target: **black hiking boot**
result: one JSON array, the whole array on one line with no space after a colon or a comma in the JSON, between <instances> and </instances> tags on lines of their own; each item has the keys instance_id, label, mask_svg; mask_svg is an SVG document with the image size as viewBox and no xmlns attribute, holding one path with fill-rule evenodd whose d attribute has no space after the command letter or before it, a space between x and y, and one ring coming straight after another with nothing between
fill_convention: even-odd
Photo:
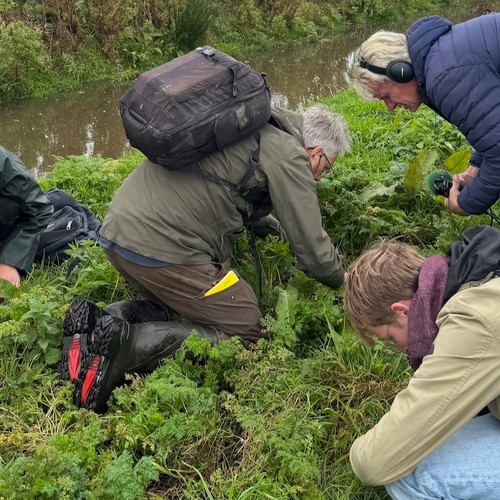
<instances>
[{"instance_id":1,"label":"black hiking boot","mask_svg":"<svg viewBox=\"0 0 500 500\"><path fill-rule=\"evenodd\" d=\"M101 414L107 410L107 402L113 390L124 381L126 373L150 373L159 366L162 360L172 357L194 328L198 331L200 338L210 338L212 343L217 343L217 338L214 330L198 326L167 321L147 322L134 325L124 321L105 315L98 319L94 331L89 337L88 351L89 355L86 359L86 364L82 368L82 374L75 387L74 402L76 406L86 408Z\"/></svg>"},{"instance_id":2,"label":"black hiking boot","mask_svg":"<svg viewBox=\"0 0 500 500\"><path fill-rule=\"evenodd\" d=\"M111 316L107 315L100 318L92 335L88 346L90 351L85 364L82 368L82 375L78 380L75 387L74 398L75 406L91 409L97 412L102 412L106 410L106 402L114 387L107 388L111 372L110 367L110 359L106 358L105 354L109 354L109 348L114 334L119 335L120 328L118 324L115 328L115 319ZM116 383L122 381L119 377ZM116 358L118 349L113 357ZM103 395L108 392L107 396Z\"/></svg>"},{"instance_id":3,"label":"black hiking boot","mask_svg":"<svg viewBox=\"0 0 500 500\"><path fill-rule=\"evenodd\" d=\"M95 304L85 299L77 299L68 308L64 321L63 328L65 337L62 351L58 363L57 370L62 380L67 380L76 381L81 371L81 367L85 365L88 357L88 335L94 330L97 318L102 314L102 309Z\"/></svg>"}]
</instances>

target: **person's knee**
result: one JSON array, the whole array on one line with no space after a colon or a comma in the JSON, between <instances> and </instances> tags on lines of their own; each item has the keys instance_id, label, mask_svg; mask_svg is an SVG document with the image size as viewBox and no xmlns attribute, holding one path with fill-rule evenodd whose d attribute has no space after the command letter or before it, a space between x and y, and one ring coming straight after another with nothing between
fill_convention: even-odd
<instances>
[{"instance_id":1,"label":"person's knee","mask_svg":"<svg viewBox=\"0 0 500 500\"><path fill-rule=\"evenodd\" d=\"M411 500L417 498L421 498L419 487L415 480L414 474L411 474L389 484L385 485L386 490L391 498L394 500Z\"/></svg>"},{"instance_id":2,"label":"person's knee","mask_svg":"<svg viewBox=\"0 0 500 500\"><path fill-rule=\"evenodd\" d=\"M498 463L500 463L500 423L491 413L470 420L442 444L423 459L410 474L386 486L386 490L393 499L402 500L418 498L427 499L452 498L489 499L498 498L500 483L498 476Z\"/></svg>"},{"instance_id":3,"label":"person's knee","mask_svg":"<svg viewBox=\"0 0 500 500\"><path fill-rule=\"evenodd\" d=\"M239 337L244 347L248 350L252 344L256 344L259 340L268 338L266 331L262 327L261 321L262 317L258 309L251 321L247 321L238 332L232 331L230 335L218 328L218 335L221 340L230 338L235 336Z\"/></svg>"}]
</instances>

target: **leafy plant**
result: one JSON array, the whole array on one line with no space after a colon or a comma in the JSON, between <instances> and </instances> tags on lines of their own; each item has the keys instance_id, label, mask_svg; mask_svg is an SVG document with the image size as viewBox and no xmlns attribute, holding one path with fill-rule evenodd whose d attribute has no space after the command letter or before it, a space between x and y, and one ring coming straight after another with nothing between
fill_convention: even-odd
<instances>
[{"instance_id":1,"label":"leafy plant","mask_svg":"<svg viewBox=\"0 0 500 500\"><path fill-rule=\"evenodd\" d=\"M0 497L18 499L76 499L141 498L232 499L275 498L305 500L388 499L385 489L363 486L354 476L347 457L352 440L373 426L388 409L396 393L407 385L411 372L405 355L392 353L384 341L370 350L353 334L342 308L342 290L331 290L298 272L289 245L269 236L256 242L262 263L264 323L268 337L246 351L236 338L213 345L193 334L178 353L150 374L129 374L124 384L113 391L108 414L100 416L72 405L73 384L59 380L52 364L63 343L62 324L67 307L75 297L86 297L102 305L137 295L108 263L102 249L92 243L70 248L70 259L59 266L37 265L18 290L0 281L0 297L6 297L0 308ZM316 185L324 226L346 265L379 236L397 237L409 242L424 254L441 252L468 227L488 221L487 217L460 218L445 212L426 187L425 178L430 169L444 167L455 173L467 163L468 151L456 133L425 111L411 115L405 112L389 113L377 104L362 103L350 89L329 98L326 103L346 116L354 137L352 152L339 159L332 173ZM58 158L56 169L39 182L44 189L59 186L103 218L115 190L144 157L139 152L116 160L82 157ZM256 268L246 237L241 237L228 264L236 269L258 291ZM80 262L67 277L72 258Z\"/></svg>"},{"instance_id":2,"label":"leafy plant","mask_svg":"<svg viewBox=\"0 0 500 500\"><path fill-rule=\"evenodd\" d=\"M203 0L189 0L184 2L173 3L171 10L171 18L170 33L176 47L182 51L186 52L192 50L198 46L203 45L209 31L213 24L217 12L216 7L211 1Z\"/></svg>"},{"instance_id":3,"label":"leafy plant","mask_svg":"<svg viewBox=\"0 0 500 500\"><path fill-rule=\"evenodd\" d=\"M42 33L40 29L31 29L20 21L7 24L0 20L0 75L2 82L0 89L0 100L4 100L38 94L44 83L44 79L48 66L48 57L42 39Z\"/></svg>"}]
</instances>

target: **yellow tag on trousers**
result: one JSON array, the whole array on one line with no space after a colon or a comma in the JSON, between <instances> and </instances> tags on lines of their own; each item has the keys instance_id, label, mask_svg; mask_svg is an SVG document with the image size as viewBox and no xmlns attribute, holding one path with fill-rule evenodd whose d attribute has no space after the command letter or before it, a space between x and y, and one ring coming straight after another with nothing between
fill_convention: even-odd
<instances>
[{"instance_id":1,"label":"yellow tag on trousers","mask_svg":"<svg viewBox=\"0 0 500 500\"><path fill-rule=\"evenodd\" d=\"M215 285L205 293L205 297L218 293L230 287L239 281L238 277L232 269L224 277L220 282Z\"/></svg>"}]
</instances>

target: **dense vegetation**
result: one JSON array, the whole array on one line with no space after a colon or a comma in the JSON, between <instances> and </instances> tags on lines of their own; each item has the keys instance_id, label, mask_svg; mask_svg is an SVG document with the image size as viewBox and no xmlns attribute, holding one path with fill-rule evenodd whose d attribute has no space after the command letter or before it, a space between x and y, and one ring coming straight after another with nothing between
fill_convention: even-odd
<instances>
[{"instance_id":1,"label":"dense vegetation","mask_svg":"<svg viewBox=\"0 0 500 500\"><path fill-rule=\"evenodd\" d=\"M414 0L410 2L399 0L146 0L139 2L132 0L0 0L0 102L30 96L42 96L58 90L70 89L85 81L105 79L129 79L138 73L162 63L199 45L210 44L235 56L281 41L298 40L315 42L353 24L383 19L387 22L403 13L430 12L439 5L450 5L453 0Z\"/></svg>"},{"instance_id":2,"label":"dense vegetation","mask_svg":"<svg viewBox=\"0 0 500 500\"><path fill-rule=\"evenodd\" d=\"M264 273L263 311L270 339L245 352L237 342L224 342L211 348L193 336L187 346L205 362L193 366L181 353L147 377L131 376L127 385L114 391L109 412L102 417L72 405L72 384L59 381L54 368L62 343L62 322L66 308L75 297L85 297L105 304L135 295L107 261L101 249L91 244L71 250L82 261L68 277L66 264L59 267L38 266L17 290L2 284L0 296L8 297L0 309L0 498L19 500L264 499L301 500L388 499L384 489L364 487L351 473L347 453L353 440L377 422L411 374L405 357L381 342L370 351L352 334L342 308L342 290L334 291L309 279L295 269L288 246L270 237L258 242ZM348 263L378 236L400 237L425 253L441 252L469 226L490 220L478 217L462 218L449 214L427 189L424 177L430 169L446 166L449 171L464 169L469 150L460 133L426 108L413 115L401 110L391 115L381 103L362 103L350 89L324 101L333 109L345 114L354 136L353 151L337 162L332 173L317 185L324 226ZM56 186L70 193L102 218L113 192L143 157L138 153L114 160L83 157L60 158L54 171L41 181L45 189ZM255 267L246 240L242 239L229 264L235 267L256 286Z\"/></svg>"}]
</instances>

